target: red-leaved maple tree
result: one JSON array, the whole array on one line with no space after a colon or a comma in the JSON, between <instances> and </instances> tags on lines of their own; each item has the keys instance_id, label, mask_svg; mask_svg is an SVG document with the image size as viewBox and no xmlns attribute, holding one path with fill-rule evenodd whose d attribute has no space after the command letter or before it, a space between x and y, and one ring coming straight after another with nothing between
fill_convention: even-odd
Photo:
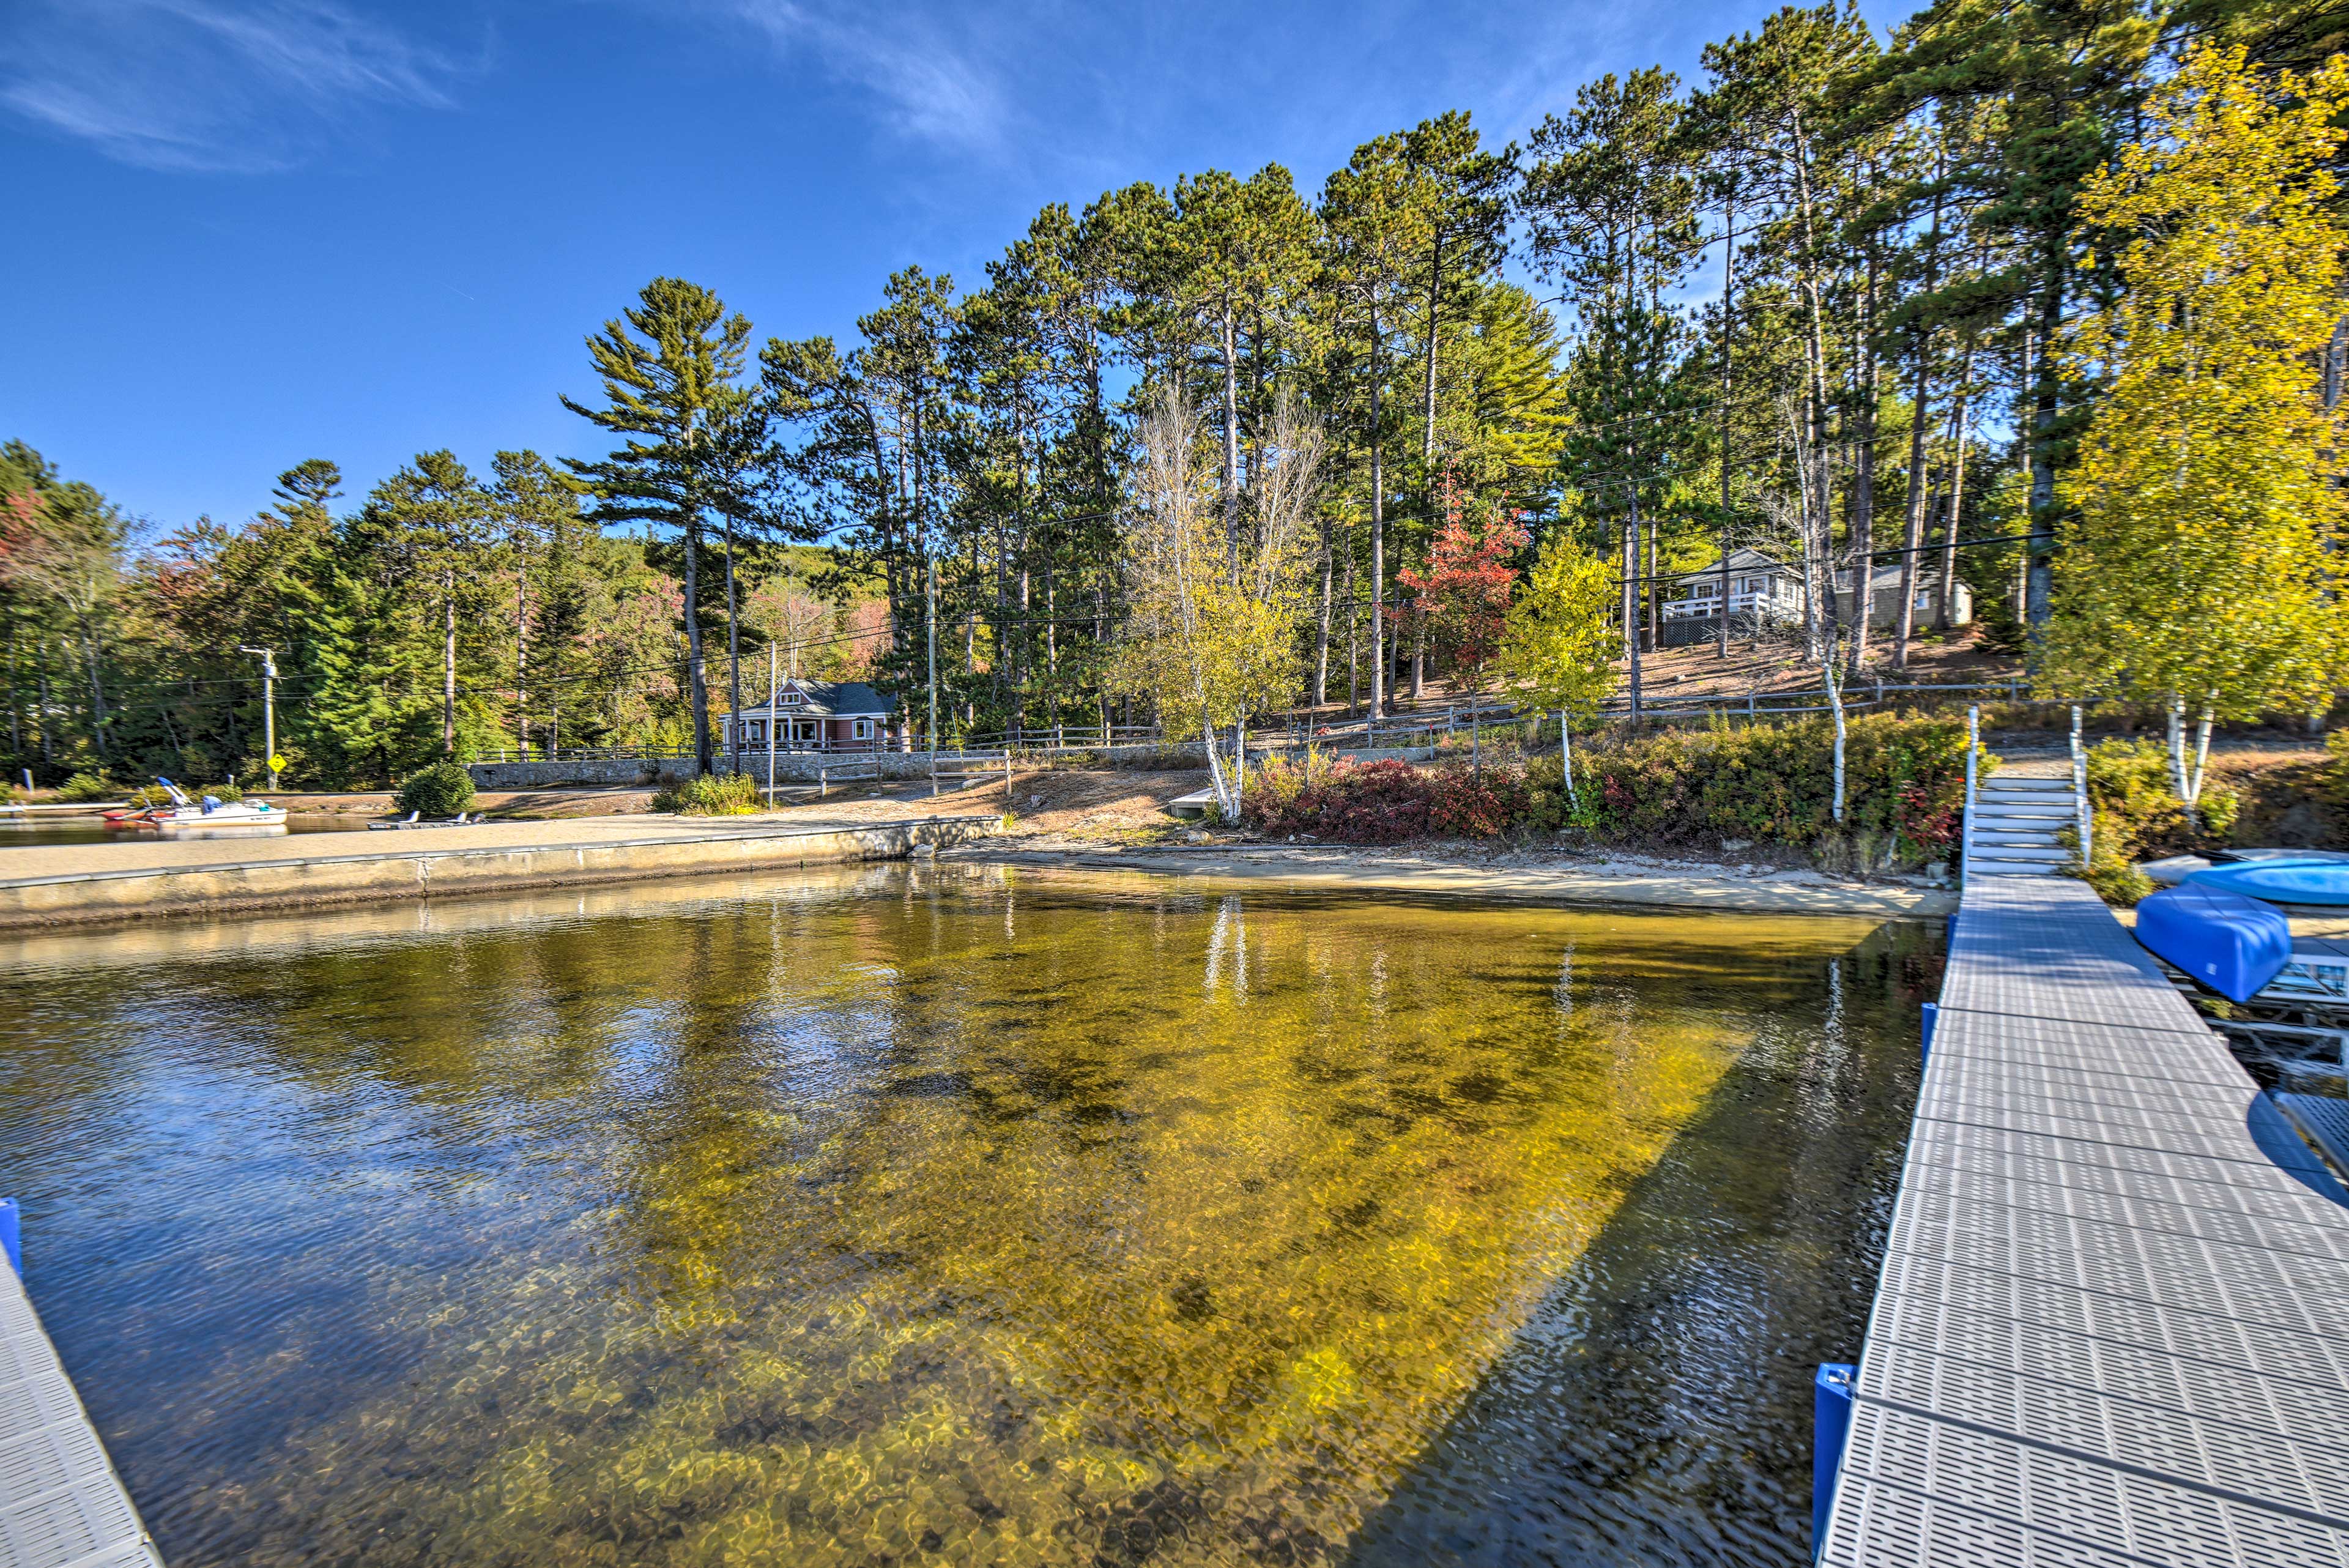
<instances>
[{"instance_id":1,"label":"red-leaved maple tree","mask_svg":"<svg viewBox=\"0 0 2349 1568\"><path fill-rule=\"evenodd\" d=\"M1465 504L1448 472L1443 485L1444 521L1433 540L1425 570L1405 566L1396 575L1414 601L1389 612L1400 628L1414 615L1423 617L1433 649L1471 691L1481 687L1485 668L1495 655L1519 572L1509 561L1528 543L1529 535L1516 514Z\"/></svg>"}]
</instances>

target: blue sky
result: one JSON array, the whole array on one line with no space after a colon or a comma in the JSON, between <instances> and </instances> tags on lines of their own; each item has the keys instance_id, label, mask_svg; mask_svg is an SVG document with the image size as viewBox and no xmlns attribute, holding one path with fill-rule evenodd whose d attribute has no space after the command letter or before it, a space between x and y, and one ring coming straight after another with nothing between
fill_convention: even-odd
<instances>
[{"instance_id":1,"label":"blue sky","mask_svg":"<svg viewBox=\"0 0 2349 1568\"><path fill-rule=\"evenodd\" d=\"M1566 4L855 4L851 0L495 0L474 5L326 0L0 0L0 155L12 216L0 269L16 309L0 349L0 436L25 439L159 527L251 514L279 471L312 455L339 462L356 495L416 452L446 445L480 467L501 447L585 452L592 432L555 400L593 394L581 339L659 273L715 287L765 335L847 334L890 270L913 262L972 280L1046 202L1081 203L1116 183L1281 161L1309 192L1362 140L1461 107L1497 140L1518 135L1593 75L1659 62L1692 77L1703 42L1757 24L1764 5L1585 0Z\"/></svg>"}]
</instances>

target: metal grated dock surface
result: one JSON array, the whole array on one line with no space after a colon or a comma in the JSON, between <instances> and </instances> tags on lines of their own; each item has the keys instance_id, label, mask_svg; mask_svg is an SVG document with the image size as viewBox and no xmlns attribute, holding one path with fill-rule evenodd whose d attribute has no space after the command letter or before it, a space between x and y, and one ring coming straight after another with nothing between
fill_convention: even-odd
<instances>
[{"instance_id":1,"label":"metal grated dock surface","mask_svg":"<svg viewBox=\"0 0 2349 1568\"><path fill-rule=\"evenodd\" d=\"M1832 1564L2349 1564L2349 1195L2084 883L2062 877L1978 877L1967 885L1879 1285L1855 1386L1850 1432L1820 1558Z\"/></svg>"},{"instance_id":2,"label":"metal grated dock surface","mask_svg":"<svg viewBox=\"0 0 2349 1568\"><path fill-rule=\"evenodd\" d=\"M0 1568L160 1568L160 1561L13 1267L0 1258Z\"/></svg>"},{"instance_id":3,"label":"metal grated dock surface","mask_svg":"<svg viewBox=\"0 0 2349 1568\"><path fill-rule=\"evenodd\" d=\"M2338 1172L2349 1171L2349 1099L2293 1093L2279 1093L2275 1097L2278 1105L2303 1137L2321 1149Z\"/></svg>"}]
</instances>

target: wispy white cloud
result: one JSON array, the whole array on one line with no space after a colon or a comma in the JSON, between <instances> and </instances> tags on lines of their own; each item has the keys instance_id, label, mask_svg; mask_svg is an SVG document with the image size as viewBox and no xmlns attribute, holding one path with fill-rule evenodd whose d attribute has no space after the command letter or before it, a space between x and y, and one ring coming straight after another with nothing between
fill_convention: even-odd
<instances>
[{"instance_id":1,"label":"wispy white cloud","mask_svg":"<svg viewBox=\"0 0 2349 1568\"><path fill-rule=\"evenodd\" d=\"M1001 148L1012 119L1005 78L967 37L957 37L937 19L903 12L893 15L853 0L718 0L720 11L751 28L786 56L809 54L833 75L877 98L890 124L908 136L963 150L990 151Z\"/></svg>"},{"instance_id":2,"label":"wispy white cloud","mask_svg":"<svg viewBox=\"0 0 2349 1568\"><path fill-rule=\"evenodd\" d=\"M119 161L162 170L254 171L287 167L304 161L357 112L378 106L450 107L450 83L465 69L460 63L332 0L21 0L8 58L0 67L0 106L54 131L87 140Z\"/></svg>"}]
</instances>

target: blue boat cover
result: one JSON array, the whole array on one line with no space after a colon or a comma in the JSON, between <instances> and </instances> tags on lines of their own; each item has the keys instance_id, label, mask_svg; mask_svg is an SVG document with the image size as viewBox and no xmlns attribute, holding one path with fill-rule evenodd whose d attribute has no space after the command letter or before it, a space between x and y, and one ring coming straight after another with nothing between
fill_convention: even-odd
<instances>
[{"instance_id":1,"label":"blue boat cover","mask_svg":"<svg viewBox=\"0 0 2349 1568\"><path fill-rule=\"evenodd\" d=\"M2199 886L2282 903L2313 905L2349 905L2349 864L2335 857L2276 857L2213 866L2187 874L2183 884Z\"/></svg>"},{"instance_id":2,"label":"blue boat cover","mask_svg":"<svg viewBox=\"0 0 2349 1568\"><path fill-rule=\"evenodd\" d=\"M2273 980L2292 956L2292 938L2286 916L2273 906L2220 888L2191 882L2146 897L2137 907L2135 934L2139 943L2209 988L2236 1002L2246 1001Z\"/></svg>"}]
</instances>

